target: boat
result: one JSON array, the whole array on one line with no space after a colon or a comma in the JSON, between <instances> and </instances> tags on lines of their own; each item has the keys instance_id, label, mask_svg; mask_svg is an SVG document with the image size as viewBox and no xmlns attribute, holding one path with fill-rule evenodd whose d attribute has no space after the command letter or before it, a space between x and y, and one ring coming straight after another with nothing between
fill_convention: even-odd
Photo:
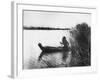
<instances>
[{"instance_id":1,"label":"boat","mask_svg":"<svg viewBox=\"0 0 100 80\"><path fill-rule=\"evenodd\" d=\"M40 43L38 44L39 48L43 51L42 52L48 53L57 52L68 51L70 49L66 48L66 49L62 46L55 47L49 46L42 46L42 44Z\"/></svg>"}]
</instances>

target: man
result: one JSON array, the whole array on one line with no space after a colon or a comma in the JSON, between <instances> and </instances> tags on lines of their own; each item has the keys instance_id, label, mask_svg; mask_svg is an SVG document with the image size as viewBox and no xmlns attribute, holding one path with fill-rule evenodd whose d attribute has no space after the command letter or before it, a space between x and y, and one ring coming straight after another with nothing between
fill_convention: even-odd
<instances>
[{"instance_id":1,"label":"man","mask_svg":"<svg viewBox=\"0 0 100 80\"><path fill-rule=\"evenodd\" d=\"M69 45L68 40L67 42L65 35L62 39L62 42L59 42L63 45L64 51L68 51L69 49Z\"/></svg>"},{"instance_id":2,"label":"man","mask_svg":"<svg viewBox=\"0 0 100 80\"><path fill-rule=\"evenodd\" d=\"M64 62L65 62L69 51L69 45L68 40L67 42L65 35L62 39L62 42L59 43L63 44L63 57L62 57Z\"/></svg>"}]
</instances>

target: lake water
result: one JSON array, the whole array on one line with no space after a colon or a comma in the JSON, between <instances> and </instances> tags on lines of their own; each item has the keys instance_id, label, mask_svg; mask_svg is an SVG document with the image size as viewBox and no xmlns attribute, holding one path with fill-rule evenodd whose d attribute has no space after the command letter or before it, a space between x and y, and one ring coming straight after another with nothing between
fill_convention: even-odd
<instances>
[{"instance_id":1,"label":"lake water","mask_svg":"<svg viewBox=\"0 0 100 80\"><path fill-rule=\"evenodd\" d=\"M31 59L29 58L34 58L32 59L37 60L39 55L40 55L41 51L41 50L38 45L38 43L40 43L44 46L53 46L54 47L61 46L60 42L62 42L62 38L64 35L69 42L69 36L70 38L69 31L67 30L24 30L23 41L24 41L23 45L24 49L23 47L24 51L23 49L24 53L24 56L23 54L24 58L24 64L25 64ZM61 56L60 54L59 56Z\"/></svg>"}]
</instances>

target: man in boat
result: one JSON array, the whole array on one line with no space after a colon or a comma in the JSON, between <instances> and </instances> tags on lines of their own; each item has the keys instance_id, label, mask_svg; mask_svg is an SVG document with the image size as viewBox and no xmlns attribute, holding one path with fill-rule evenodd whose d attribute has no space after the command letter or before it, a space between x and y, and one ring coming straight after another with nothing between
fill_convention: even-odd
<instances>
[{"instance_id":1,"label":"man in boat","mask_svg":"<svg viewBox=\"0 0 100 80\"><path fill-rule=\"evenodd\" d=\"M39 57L39 59L45 54L49 54L57 52L62 52L63 54L63 60L66 60L67 54L69 50L69 45L68 40L67 42L65 35L62 39L62 42L59 43L63 44L63 47L56 47L46 46L42 46L42 44L40 43L38 44L39 48L43 51L42 52Z\"/></svg>"},{"instance_id":2,"label":"man in boat","mask_svg":"<svg viewBox=\"0 0 100 80\"><path fill-rule=\"evenodd\" d=\"M69 49L69 45L68 40L67 42L65 35L62 39L62 42L59 42L63 45L64 51L68 51Z\"/></svg>"},{"instance_id":3,"label":"man in boat","mask_svg":"<svg viewBox=\"0 0 100 80\"><path fill-rule=\"evenodd\" d=\"M65 36L62 38L62 42L60 42L63 46L63 57L62 57L65 63L66 59L69 49L69 44Z\"/></svg>"}]
</instances>

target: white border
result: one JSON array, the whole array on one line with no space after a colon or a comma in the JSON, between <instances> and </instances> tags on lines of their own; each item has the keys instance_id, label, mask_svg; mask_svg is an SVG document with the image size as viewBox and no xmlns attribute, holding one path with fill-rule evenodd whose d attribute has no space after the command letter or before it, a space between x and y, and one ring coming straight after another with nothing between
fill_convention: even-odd
<instances>
[{"instance_id":1,"label":"white border","mask_svg":"<svg viewBox=\"0 0 100 80\"><path fill-rule=\"evenodd\" d=\"M12 27L14 26L14 28L12 28L12 32L13 34L12 36L13 40L12 38L13 43L12 48L13 48L12 53L12 65L13 63L12 68L12 77L16 78L21 77L19 78L24 77L33 77L37 76L37 77L41 76L56 75L60 75L64 74L62 75L73 73L81 73L92 72L96 72L96 52L94 47L95 45L95 40L92 38L96 35L92 33L96 31L96 8L92 8L80 7L63 6L47 5L39 5L35 4L31 5L33 4L17 3L13 2L12 5L13 8L12 9L13 12L12 13L14 18L12 18ZM91 43L92 43L91 46L92 53L91 54L91 66L89 67L76 67L62 68L46 69L38 69L26 70L22 70L22 11L23 9L32 10L38 10L53 11L57 11L70 12L74 12L89 13L91 14L91 19L92 17L91 21L92 31L91 29L92 34L91 39L92 40Z\"/></svg>"}]
</instances>

